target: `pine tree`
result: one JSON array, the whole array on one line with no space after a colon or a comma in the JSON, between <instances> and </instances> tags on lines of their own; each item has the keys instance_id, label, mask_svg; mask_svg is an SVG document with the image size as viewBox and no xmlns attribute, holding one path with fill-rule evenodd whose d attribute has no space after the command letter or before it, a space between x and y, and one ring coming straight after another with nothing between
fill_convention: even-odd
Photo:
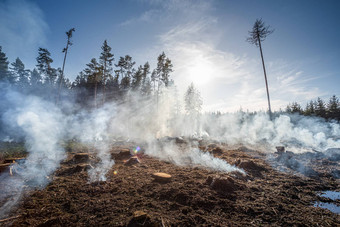
<instances>
[{"instance_id":1,"label":"pine tree","mask_svg":"<svg viewBox=\"0 0 340 227\"><path fill-rule=\"evenodd\" d=\"M320 98L318 96L317 102L316 100L315 111L316 115L320 117L326 118L326 109L324 101Z\"/></svg>"},{"instance_id":2,"label":"pine tree","mask_svg":"<svg viewBox=\"0 0 340 227\"><path fill-rule=\"evenodd\" d=\"M42 84L42 79L41 74L37 71L39 70L35 69L30 73L30 84L34 87L41 86Z\"/></svg>"},{"instance_id":3,"label":"pine tree","mask_svg":"<svg viewBox=\"0 0 340 227\"><path fill-rule=\"evenodd\" d=\"M173 70L172 69L173 66L170 59L166 57L165 53L163 51L162 54L159 55L157 59L156 77L158 82L158 91L162 81L166 88L167 86L168 88L170 79L169 81L170 74Z\"/></svg>"},{"instance_id":4,"label":"pine tree","mask_svg":"<svg viewBox=\"0 0 340 227\"><path fill-rule=\"evenodd\" d=\"M114 56L111 52L111 47L107 44L107 40L105 40L101 48L102 50L101 54L99 58L99 62L101 65L103 69L103 76L102 80L103 88L103 104L105 101L105 96L106 96L105 92L106 86L105 88L108 79L111 75L110 74L112 71L112 63L114 60Z\"/></svg>"},{"instance_id":5,"label":"pine tree","mask_svg":"<svg viewBox=\"0 0 340 227\"><path fill-rule=\"evenodd\" d=\"M290 104L289 104L286 106L286 110L284 110L288 113L292 113L292 109Z\"/></svg>"},{"instance_id":6,"label":"pine tree","mask_svg":"<svg viewBox=\"0 0 340 227\"><path fill-rule=\"evenodd\" d=\"M26 71L25 66L23 63L20 59L21 58L16 58L15 62L11 63L11 64L12 75L15 75L17 83L20 88L24 88L28 86L29 84L29 70L27 70Z\"/></svg>"},{"instance_id":7,"label":"pine tree","mask_svg":"<svg viewBox=\"0 0 340 227\"><path fill-rule=\"evenodd\" d=\"M38 57L36 58L37 62L37 65L36 65L39 71L39 73L45 76L44 81L46 83L52 86L54 85L56 78L56 69L55 69L51 67L51 63L53 62L52 58L50 57L51 55L49 51L47 49L43 48L39 48L38 53Z\"/></svg>"},{"instance_id":8,"label":"pine tree","mask_svg":"<svg viewBox=\"0 0 340 227\"><path fill-rule=\"evenodd\" d=\"M149 77L150 71L150 66L148 62L146 62L143 67L142 78L142 82L141 93L145 96L149 96L151 93L152 87L151 82Z\"/></svg>"},{"instance_id":9,"label":"pine tree","mask_svg":"<svg viewBox=\"0 0 340 227\"><path fill-rule=\"evenodd\" d=\"M163 53L159 55L157 59L157 65L156 69L152 72L151 79L154 85L154 91L156 95L157 110L158 108L159 98L161 90L162 85L165 85L163 86L168 87L169 85L169 80L170 74L173 70L172 69L171 59L167 58L164 52L161 52ZM156 87L156 83L157 85L157 90Z\"/></svg>"},{"instance_id":10,"label":"pine tree","mask_svg":"<svg viewBox=\"0 0 340 227\"><path fill-rule=\"evenodd\" d=\"M92 58L89 64L87 64L87 68L84 71L87 76L88 80L88 84L89 83L94 85L94 105L96 109L97 107L97 90L98 84L102 79L103 70L95 58Z\"/></svg>"},{"instance_id":11,"label":"pine tree","mask_svg":"<svg viewBox=\"0 0 340 227\"><path fill-rule=\"evenodd\" d=\"M327 105L327 118L336 119L340 120L340 105L339 100L334 94L330 99Z\"/></svg>"},{"instance_id":12,"label":"pine tree","mask_svg":"<svg viewBox=\"0 0 340 227\"><path fill-rule=\"evenodd\" d=\"M269 111L270 118L272 118L270 101L269 90L268 85L266 72L263 55L261 43L262 42L266 39L266 37L272 33L273 33L273 30L268 29L271 27L265 25L262 19L257 19L251 31L249 31L249 35L250 35L247 39L248 42L255 45L260 48L261 57L265 80L267 95Z\"/></svg>"},{"instance_id":13,"label":"pine tree","mask_svg":"<svg viewBox=\"0 0 340 227\"><path fill-rule=\"evenodd\" d=\"M6 55L3 51L2 53L2 46L0 46L0 81L13 82L13 78L11 78L11 73L10 75L9 69L8 67L9 63L7 59Z\"/></svg>"},{"instance_id":14,"label":"pine tree","mask_svg":"<svg viewBox=\"0 0 340 227\"><path fill-rule=\"evenodd\" d=\"M121 69L115 71L120 74L122 77L120 85L124 92L125 91L130 88L131 82L131 77L132 75L135 71L133 67L135 63L135 62L132 61L132 57L128 55L127 55L123 58L124 57L120 57L118 64L115 66L120 68Z\"/></svg>"},{"instance_id":15,"label":"pine tree","mask_svg":"<svg viewBox=\"0 0 340 227\"><path fill-rule=\"evenodd\" d=\"M72 84L72 87L75 88L85 88L87 83L87 78L85 74L83 73L85 72L80 72L77 76L75 80Z\"/></svg>"},{"instance_id":16,"label":"pine tree","mask_svg":"<svg viewBox=\"0 0 340 227\"><path fill-rule=\"evenodd\" d=\"M152 86L151 81L149 77L145 77L147 78L145 79L143 84L141 90L142 95L146 97L150 97L152 93Z\"/></svg>"},{"instance_id":17,"label":"pine tree","mask_svg":"<svg viewBox=\"0 0 340 227\"><path fill-rule=\"evenodd\" d=\"M132 89L135 90L135 91L140 89L142 83L143 77L143 67L140 65L137 70L132 76Z\"/></svg>"},{"instance_id":18,"label":"pine tree","mask_svg":"<svg viewBox=\"0 0 340 227\"><path fill-rule=\"evenodd\" d=\"M199 132L199 124L200 120L199 120L203 102L199 92L194 86L192 82L191 84L186 91L184 98L185 106L186 116L189 121L190 125L188 125L190 132L191 135Z\"/></svg>"},{"instance_id":19,"label":"pine tree","mask_svg":"<svg viewBox=\"0 0 340 227\"><path fill-rule=\"evenodd\" d=\"M110 92L109 93L108 98L111 100L117 100L120 94L119 81L119 74L117 74L113 77L109 77L108 81L107 82L107 87Z\"/></svg>"},{"instance_id":20,"label":"pine tree","mask_svg":"<svg viewBox=\"0 0 340 227\"><path fill-rule=\"evenodd\" d=\"M307 103L304 113L306 116L316 115L315 114L315 105L313 101L309 101L311 102Z\"/></svg>"},{"instance_id":21,"label":"pine tree","mask_svg":"<svg viewBox=\"0 0 340 227\"><path fill-rule=\"evenodd\" d=\"M300 104L296 103L298 102L293 102L291 106L291 113L297 113L301 114L303 111Z\"/></svg>"},{"instance_id":22,"label":"pine tree","mask_svg":"<svg viewBox=\"0 0 340 227\"><path fill-rule=\"evenodd\" d=\"M67 90L71 88L72 84L70 83L69 79L62 76L62 69L58 68L56 71L58 76L56 77L58 78L56 82L56 84L59 84L59 88L61 91L61 88L67 89Z\"/></svg>"},{"instance_id":23,"label":"pine tree","mask_svg":"<svg viewBox=\"0 0 340 227\"><path fill-rule=\"evenodd\" d=\"M201 111L203 102L202 101L199 91L195 88L193 83L191 83L187 90L185 94L185 98L184 98L186 114L195 116L199 114Z\"/></svg>"}]
</instances>

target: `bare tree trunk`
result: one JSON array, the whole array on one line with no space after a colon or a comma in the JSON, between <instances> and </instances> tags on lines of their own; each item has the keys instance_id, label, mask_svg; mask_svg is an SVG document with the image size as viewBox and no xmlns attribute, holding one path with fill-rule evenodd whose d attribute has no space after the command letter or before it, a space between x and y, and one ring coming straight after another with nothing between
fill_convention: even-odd
<instances>
[{"instance_id":1,"label":"bare tree trunk","mask_svg":"<svg viewBox=\"0 0 340 227\"><path fill-rule=\"evenodd\" d=\"M95 108L97 108L97 81L95 81L95 85L94 96L94 100Z\"/></svg>"},{"instance_id":2,"label":"bare tree trunk","mask_svg":"<svg viewBox=\"0 0 340 227\"><path fill-rule=\"evenodd\" d=\"M103 106L105 102L105 89L106 77L105 72L106 74L106 61L104 64L103 79Z\"/></svg>"},{"instance_id":3,"label":"bare tree trunk","mask_svg":"<svg viewBox=\"0 0 340 227\"><path fill-rule=\"evenodd\" d=\"M270 99L268 85L267 79L265 66L264 61L262 50L260 37L259 39L259 36L258 39L260 50L262 62L262 64L264 72L265 81L267 94L268 104L269 109L269 113L270 119L272 119L272 115L271 108Z\"/></svg>"},{"instance_id":4,"label":"bare tree trunk","mask_svg":"<svg viewBox=\"0 0 340 227\"><path fill-rule=\"evenodd\" d=\"M67 45L65 49L65 53L63 63L62 70L60 78L60 82L59 85L57 98L56 103L58 105L60 99L60 95L62 86L63 77L65 64L66 60L67 54L69 43L69 39L68 37Z\"/></svg>"}]
</instances>

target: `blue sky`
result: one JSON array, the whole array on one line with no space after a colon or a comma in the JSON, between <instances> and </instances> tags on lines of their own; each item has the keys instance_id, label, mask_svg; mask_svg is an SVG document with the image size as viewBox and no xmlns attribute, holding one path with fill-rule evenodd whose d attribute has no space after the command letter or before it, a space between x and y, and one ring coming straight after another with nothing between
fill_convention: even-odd
<instances>
[{"instance_id":1,"label":"blue sky","mask_svg":"<svg viewBox=\"0 0 340 227\"><path fill-rule=\"evenodd\" d=\"M265 110L267 106L264 80L259 49L244 41L256 18L261 18L276 31L263 43L263 48L273 109L284 108L290 102L297 101L303 104L307 101L319 97L327 99L334 94L340 97L340 45L339 41L340 1L288 0L283 1L247 0L232 1L212 0L170 0L166 1L156 0L97 1L77 0L70 1L34 0L0 0L0 44L12 63L19 56L28 68L34 68L38 47L45 47L51 52L55 67L61 67L63 58L62 50L66 42L65 32L74 26L76 30L73 39L74 44L70 49L65 70L66 76L73 80L91 59L99 56L102 43L106 38L116 59L127 54L131 55L138 66L148 61L154 66L157 56L164 50L174 64L173 78L179 90L183 93L192 81L200 91L204 101L204 110L236 111L240 108L252 110Z\"/></svg>"}]
</instances>

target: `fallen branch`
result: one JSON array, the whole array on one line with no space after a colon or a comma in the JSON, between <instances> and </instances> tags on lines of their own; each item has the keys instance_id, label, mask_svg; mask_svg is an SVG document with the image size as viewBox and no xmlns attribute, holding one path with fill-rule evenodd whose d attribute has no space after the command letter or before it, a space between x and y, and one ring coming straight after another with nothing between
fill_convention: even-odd
<instances>
[{"instance_id":1,"label":"fallen branch","mask_svg":"<svg viewBox=\"0 0 340 227\"><path fill-rule=\"evenodd\" d=\"M6 222L17 218L21 217L21 215L17 215L19 216L16 216L4 219L0 220L0 223Z\"/></svg>"}]
</instances>

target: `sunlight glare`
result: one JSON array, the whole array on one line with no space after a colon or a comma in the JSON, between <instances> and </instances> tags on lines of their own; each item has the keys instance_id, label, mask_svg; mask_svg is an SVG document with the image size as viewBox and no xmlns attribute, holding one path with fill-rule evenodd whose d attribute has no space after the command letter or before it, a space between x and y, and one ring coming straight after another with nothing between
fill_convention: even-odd
<instances>
[{"instance_id":1,"label":"sunlight glare","mask_svg":"<svg viewBox=\"0 0 340 227\"><path fill-rule=\"evenodd\" d=\"M214 70L213 63L207 59L203 57L196 57L187 68L188 75L191 81L192 82L196 85L201 85L205 84L209 82L213 75Z\"/></svg>"}]
</instances>

